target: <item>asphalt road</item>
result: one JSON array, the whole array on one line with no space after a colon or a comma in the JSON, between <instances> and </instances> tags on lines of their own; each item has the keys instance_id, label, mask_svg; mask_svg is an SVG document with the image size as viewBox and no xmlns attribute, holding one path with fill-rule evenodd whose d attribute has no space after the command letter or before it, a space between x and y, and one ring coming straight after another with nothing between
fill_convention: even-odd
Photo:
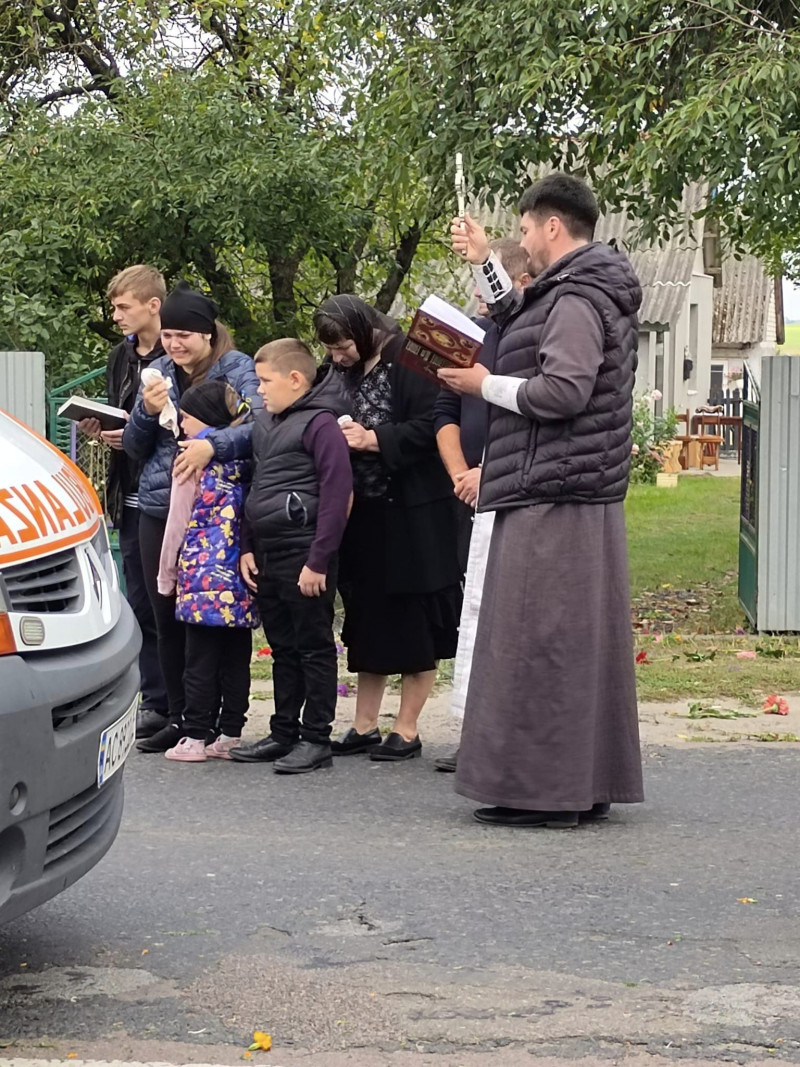
<instances>
[{"instance_id":1,"label":"asphalt road","mask_svg":"<svg viewBox=\"0 0 800 1067\"><path fill-rule=\"evenodd\" d=\"M273 1035L273 1052L253 1054L260 1067L415 1064L516 1066L554 1057L562 1062L670 1062L688 1058L711 1062L800 1061L800 879L797 871L800 752L788 747L699 745L645 750L647 805L616 809L611 822L570 831L523 831L480 826L471 819L472 805L452 793L452 777L433 772L434 746L408 765L375 765L360 756L336 761L334 770L296 778L277 777L265 767L216 763L176 766L157 756L133 755L126 770L126 814L119 839L103 863L67 893L0 931L0 1056L31 1056L237 1063L256 1028Z\"/></svg>"}]
</instances>

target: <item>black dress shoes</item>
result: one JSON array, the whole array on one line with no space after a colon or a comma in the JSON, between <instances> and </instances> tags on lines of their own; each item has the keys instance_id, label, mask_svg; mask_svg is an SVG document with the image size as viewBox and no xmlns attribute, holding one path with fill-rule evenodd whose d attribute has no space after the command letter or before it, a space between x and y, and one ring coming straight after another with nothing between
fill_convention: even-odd
<instances>
[{"instance_id":1,"label":"black dress shoes","mask_svg":"<svg viewBox=\"0 0 800 1067\"><path fill-rule=\"evenodd\" d=\"M588 821L593 822L604 821L608 820L611 806L610 803L595 803L591 809L579 812L579 821L584 822Z\"/></svg>"},{"instance_id":2,"label":"black dress shoes","mask_svg":"<svg viewBox=\"0 0 800 1067\"><path fill-rule=\"evenodd\" d=\"M373 748L370 752L370 761L401 761L421 756L422 745L418 736L412 741L407 741L398 733L390 732L380 745Z\"/></svg>"},{"instance_id":3,"label":"black dress shoes","mask_svg":"<svg viewBox=\"0 0 800 1067\"><path fill-rule=\"evenodd\" d=\"M137 750L144 753L155 753L164 752L175 746L182 736L180 723L168 720L163 727L137 743Z\"/></svg>"},{"instance_id":4,"label":"black dress shoes","mask_svg":"<svg viewBox=\"0 0 800 1067\"><path fill-rule=\"evenodd\" d=\"M454 773L457 769L457 765L458 749L450 755L441 757L434 760L434 766L436 770L448 773Z\"/></svg>"},{"instance_id":5,"label":"black dress shoes","mask_svg":"<svg viewBox=\"0 0 800 1067\"><path fill-rule=\"evenodd\" d=\"M334 755L338 756L355 754L369 751L380 745L382 740L380 732L377 728L364 734L358 733L352 726L339 738L331 743L331 750Z\"/></svg>"},{"instance_id":6,"label":"black dress shoes","mask_svg":"<svg viewBox=\"0 0 800 1067\"><path fill-rule=\"evenodd\" d=\"M275 761L274 766L275 773L282 774L299 774L308 773L321 768L330 768L333 764L331 748L330 744L320 744L308 741L301 741L293 748L289 754Z\"/></svg>"},{"instance_id":7,"label":"black dress shoes","mask_svg":"<svg viewBox=\"0 0 800 1067\"><path fill-rule=\"evenodd\" d=\"M162 729L169 723L168 715L164 712L152 709L138 709L136 719L136 740L149 738Z\"/></svg>"},{"instance_id":8,"label":"black dress shoes","mask_svg":"<svg viewBox=\"0 0 800 1067\"><path fill-rule=\"evenodd\" d=\"M230 756L234 761L243 762L272 762L288 755L292 750L293 746L280 743L270 735L251 744L241 746L230 749Z\"/></svg>"},{"instance_id":9,"label":"black dress shoes","mask_svg":"<svg viewBox=\"0 0 800 1067\"><path fill-rule=\"evenodd\" d=\"M573 828L578 825L579 815L578 811L557 811L553 812L518 809L503 807L478 808L473 814L479 822L495 825L502 825L520 827L544 827L556 829Z\"/></svg>"}]
</instances>

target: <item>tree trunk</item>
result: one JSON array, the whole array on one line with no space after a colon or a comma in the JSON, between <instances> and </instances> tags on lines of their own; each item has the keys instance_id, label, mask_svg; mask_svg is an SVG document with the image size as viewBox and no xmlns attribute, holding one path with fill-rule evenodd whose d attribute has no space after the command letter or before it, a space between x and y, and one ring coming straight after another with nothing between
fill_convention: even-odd
<instances>
[{"instance_id":1,"label":"tree trunk","mask_svg":"<svg viewBox=\"0 0 800 1067\"><path fill-rule=\"evenodd\" d=\"M375 298L374 305L378 310L384 313L389 312L398 292L410 269L421 238L421 229L419 223L414 223L401 237L396 253L394 266Z\"/></svg>"},{"instance_id":2,"label":"tree trunk","mask_svg":"<svg viewBox=\"0 0 800 1067\"><path fill-rule=\"evenodd\" d=\"M296 251L288 255L271 249L268 254L268 266L272 292L273 314L276 330L287 335L295 330L297 313L297 304L294 285L300 263L305 251Z\"/></svg>"}]
</instances>

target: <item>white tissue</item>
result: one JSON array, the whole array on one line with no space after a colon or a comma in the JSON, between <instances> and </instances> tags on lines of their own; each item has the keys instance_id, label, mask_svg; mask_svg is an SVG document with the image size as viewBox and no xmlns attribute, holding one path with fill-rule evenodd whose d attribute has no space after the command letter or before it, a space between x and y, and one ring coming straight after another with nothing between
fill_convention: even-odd
<instances>
[{"instance_id":1,"label":"white tissue","mask_svg":"<svg viewBox=\"0 0 800 1067\"><path fill-rule=\"evenodd\" d=\"M159 425L172 432L177 439L179 435L178 414L175 404L169 396L166 403L159 415ZM161 380L165 380L168 390L172 390L173 384L170 376L164 377L158 368L148 367L142 370L141 377L143 385L151 385Z\"/></svg>"}]
</instances>

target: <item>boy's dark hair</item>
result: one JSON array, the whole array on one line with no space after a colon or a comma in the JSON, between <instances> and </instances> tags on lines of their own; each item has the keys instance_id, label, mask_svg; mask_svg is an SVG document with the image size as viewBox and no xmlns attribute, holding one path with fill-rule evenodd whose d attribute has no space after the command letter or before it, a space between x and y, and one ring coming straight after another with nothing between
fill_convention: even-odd
<instances>
[{"instance_id":1,"label":"boy's dark hair","mask_svg":"<svg viewBox=\"0 0 800 1067\"><path fill-rule=\"evenodd\" d=\"M525 272L533 278L534 270L525 249L516 241L512 238L502 238L491 243L491 249L496 253L512 282L516 282Z\"/></svg>"},{"instance_id":2,"label":"boy's dark hair","mask_svg":"<svg viewBox=\"0 0 800 1067\"><path fill-rule=\"evenodd\" d=\"M519 205L520 214L529 213L539 220L555 213L561 219L572 238L592 240L600 212L595 196L587 184L580 178L560 172L552 172L536 182L523 193Z\"/></svg>"},{"instance_id":3,"label":"boy's dark hair","mask_svg":"<svg viewBox=\"0 0 800 1067\"><path fill-rule=\"evenodd\" d=\"M317 372L317 364L308 346L300 340L292 338L281 338L263 345L255 354L254 360L256 364L267 363L280 375L287 375L292 371L296 371L302 375L310 385L314 382Z\"/></svg>"}]
</instances>

